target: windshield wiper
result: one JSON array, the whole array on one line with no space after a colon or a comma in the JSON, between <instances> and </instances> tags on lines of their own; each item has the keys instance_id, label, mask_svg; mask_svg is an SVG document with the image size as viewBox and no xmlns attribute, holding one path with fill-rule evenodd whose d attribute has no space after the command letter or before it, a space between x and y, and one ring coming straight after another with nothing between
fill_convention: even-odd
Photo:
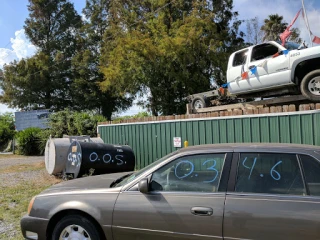
<instances>
[{"instance_id":1,"label":"windshield wiper","mask_svg":"<svg viewBox=\"0 0 320 240\"><path fill-rule=\"evenodd\" d=\"M115 180L110 184L110 188L111 188L116 184L120 182L125 178L133 174L134 173L130 173L128 174L127 174Z\"/></svg>"}]
</instances>

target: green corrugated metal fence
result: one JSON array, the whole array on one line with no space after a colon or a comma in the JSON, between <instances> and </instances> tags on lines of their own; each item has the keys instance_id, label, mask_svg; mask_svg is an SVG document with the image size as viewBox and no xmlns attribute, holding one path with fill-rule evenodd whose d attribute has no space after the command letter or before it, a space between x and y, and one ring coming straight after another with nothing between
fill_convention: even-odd
<instances>
[{"instance_id":1,"label":"green corrugated metal fence","mask_svg":"<svg viewBox=\"0 0 320 240\"><path fill-rule=\"evenodd\" d=\"M275 114L228 117L174 120L158 122L133 123L101 125L98 126L98 132L105 143L127 145L132 147L136 156L136 168L139 169L162 157L167 154L176 150L173 145L173 137L181 137L182 143L182 148L185 140L189 141L189 146L202 144L223 143L269 142L276 143L292 143L316 145L320 146L320 111L315 110L306 112L281 113Z\"/></svg>"}]
</instances>

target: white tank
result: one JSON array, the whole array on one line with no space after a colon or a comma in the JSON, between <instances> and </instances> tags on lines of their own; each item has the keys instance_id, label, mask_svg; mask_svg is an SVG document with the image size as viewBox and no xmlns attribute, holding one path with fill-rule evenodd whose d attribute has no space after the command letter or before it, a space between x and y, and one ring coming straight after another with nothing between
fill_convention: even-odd
<instances>
[{"instance_id":1,"label":"white tank","mask_svg":"<svg viewBox=\"0 0 320 240\"><path fill-rule=\"evenodd\" d=\"M45 149L45 164L47 172L52 175L58 174L58 173L62 172L66 165L69 146L70 146L72 141L69 137L67 138L51 138L47 141ZM98 137L96 138L90 138L89 142L100 143L104 143L102 139ZM80 139L77 141L89 141L86 139Z\"/></svg>"}]
</instances>

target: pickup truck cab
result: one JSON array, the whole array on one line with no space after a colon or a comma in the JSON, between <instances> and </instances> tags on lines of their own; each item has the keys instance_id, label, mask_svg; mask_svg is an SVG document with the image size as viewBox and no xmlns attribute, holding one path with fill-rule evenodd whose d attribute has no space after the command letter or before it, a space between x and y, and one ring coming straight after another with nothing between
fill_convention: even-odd
<instances>
[{"instance_id":1,"label":"pickup truck cab","mask_svg":"<svg viewBox=\"0 0 320 240\"><path fill-rule=\"evenodd\" d=\"M284 46L274 41L269 42L249 47L233 53L229 58L227 74L228 90L231 94L241 98L256 97L269 97L290 94L302 94L311 101L320 102L320 47L315 47L299 49L299 45L294 43L289 42Z\"/></svg>"}]
</instances>

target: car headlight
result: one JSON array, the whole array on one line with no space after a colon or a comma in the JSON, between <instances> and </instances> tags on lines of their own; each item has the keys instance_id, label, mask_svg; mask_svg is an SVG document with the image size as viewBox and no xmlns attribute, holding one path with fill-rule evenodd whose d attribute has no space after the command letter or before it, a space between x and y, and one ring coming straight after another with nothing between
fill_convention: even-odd
<instances>
[{"instance_id":1,"label":"car headlight","mask_svg":"<svg viewBox=\"0 0 320 240\"><path fill-rule=\"evenodd\" d=\"M36 197L34 196L31 200L28 207L28 215L30 215L31 210L33 206L33 204L35 200Z\"/></svg>"}]
</instances>

